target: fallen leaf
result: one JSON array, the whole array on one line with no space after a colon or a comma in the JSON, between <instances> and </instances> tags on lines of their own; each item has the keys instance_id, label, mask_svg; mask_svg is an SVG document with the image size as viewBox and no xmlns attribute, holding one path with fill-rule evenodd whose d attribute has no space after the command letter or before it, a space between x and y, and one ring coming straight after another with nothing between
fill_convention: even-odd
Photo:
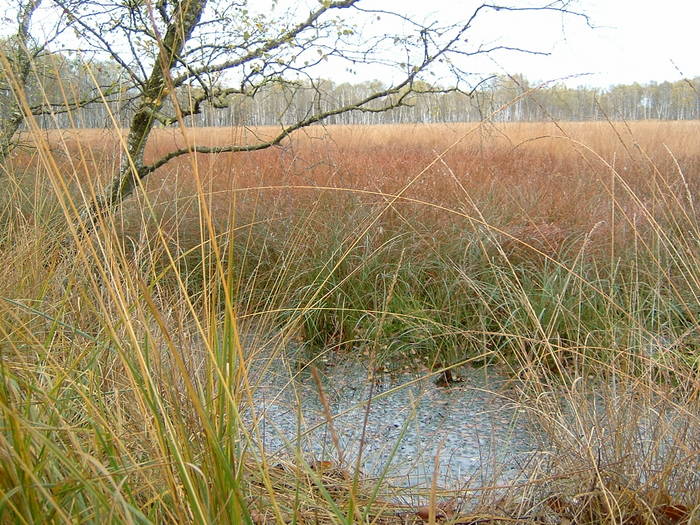
<instances>
[{"instance_id":1,"label":"fallen leaf","mask_svg":"<svg viewBox=\"0 0 700 525\"><path fill-rule=\"evenodd\" d=\"M682 505L662 505L656 508L667 518L674 524L687 523L689 518L689 510L686 506Z\"/></svg>"},{"instance_id":2,"label":"fallen leaf","mask_svg":"<svg viewBox=\"0 0 700 525\"><path fill-rule=\"evenodd\" d=\"M436 520L446 520L455 516L455 504L453 500L436 505L434 514ZM429 521L431 506L423 506L418 508L417 507L415 514L424 521Z\"/></svg>"},{"instance_id":3,"label":"fallen leaf","mask_svg":"<svg viewBox=\"0 0 700 525\"><path fill-rule=\"evenodd\" d=\"M319 472L323 472L328 470L334 467L334 463L330 461L316 460L311 464L311 468L316 471Z\"/></svg>"}]
</instances>

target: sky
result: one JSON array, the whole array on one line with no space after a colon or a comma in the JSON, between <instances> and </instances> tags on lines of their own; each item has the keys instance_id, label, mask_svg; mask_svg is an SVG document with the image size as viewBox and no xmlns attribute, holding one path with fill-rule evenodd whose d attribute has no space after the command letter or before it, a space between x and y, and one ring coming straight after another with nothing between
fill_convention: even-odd
<instances>
[{"instance_id":1,"label":"sky","mask_svg":"<svg viewBox=\"0 0 700 525\"><path fill-rule=\"evenodd\" d=\"M499 68L506 73L522 73L530 80L544 81L580 74L591 73L583 77L568 78L563 82L573 87L580 85L607 87L613 84L656 81L674 81L686 77L700 76L700 0L579 0L573 7L587 14L594 28L588 27L584 20L573 17L548 17L538 13L529 17L509 18L501 13L488 20L484 19L478 29L480 37L497 42L515 42L528 48L549 52L550 56L540 57L502 53L494 57L495 62L474 66L488 71L489 65L497 72ZM422 16L441 16L447 13L457 16L471 3L467 0L383 0Z\"/></svg>"},{"instance_id":2,"label":"sky","mask_svg":"<svg viewBox=\"0 0 700 525\"><path fill-rule=\"evenodd\" d=\"M570 24L553 49L553 55L541 61L533 61L528 76L542 78L581 72L595 73L589 78L585 79L583 83L602 87L612 84L672 80L678 80L684 76L691 77L700 76L700 35L698 25L700 21L700 0L584 0L581 5L588 13L595 28L591 29L582 24ZM509 62L506 67L516 67Z\"/></svg>"},{"instance_id":3,"label":"sky","mask_svg":"<svg viewBox=\"0 0 700 525\"><path fill-rule=\"evenodd\" d=\"M470 58L462 65L478 79L494 73L507 74L522 74L533 83L560 81L572 87L583 86L608 87L614 84L657 81L673 81L700 76L700 0L573 0L572 8L587 14L592 28L580 17L541 12L519 13L484 11L468 35L470 40L488 45L507 45L549 53L549 57L506 52L495 53L486 57ZM394 11L426 24L439 20L445 23L456 23L467 18L483 0L361 0L362 7ZM352 75L346 72L347 64L333 68L331 63L317 73L319 77L352 82L386 78L386 69L366 67ZM250 4L262 10L293 9L301 18L311 8L318 8L318 0L250 0ZM372 23L368 30L380 33L397 31L399 20L384 16L381 21ZM488 0L488 2L520 6L536 3L542 5L546 0ZM0 28L0 35L6 31L8 27ZM343 16L353 11L344 11Z\"/></svg>"}]
</instances>

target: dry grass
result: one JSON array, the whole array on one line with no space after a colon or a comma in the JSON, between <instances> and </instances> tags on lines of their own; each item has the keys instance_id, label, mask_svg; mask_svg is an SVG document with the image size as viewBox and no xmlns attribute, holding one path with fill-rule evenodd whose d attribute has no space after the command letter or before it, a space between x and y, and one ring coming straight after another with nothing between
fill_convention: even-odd
<instances>
[{"instance_id":1,"label":"dry grass","mask_svg":"<svg viewBox=\"0 0 700 525\"><path fill-rule=\"evenodd\" d=\"M458 523L572 523L671 524L700 522L700 382L698 378L700 233L694 200L700 179L700 122L596 123L311 128L276 148L254 153L181 158L162 169L92 237L67 253L61 243L76 212L71 205L98 191L119 163L116 133L81 129L31 136L36 149L23 152L3 169L0 292L0 520L9 522L204 523L407 523L413 520ZM528 472L531 481L506 489L476 486L471 494L434 490L420 496L424 508L396 504L409 493L379 481L358 480L340 467L296 457L292 463L267 464L258 429L243 424L240 411L253 406L250 364L264 347L281 354L292 336L326 346L365 350L372 359L418 349L424 364L440 369L465 359L494 361L513 376L514 398L548 438L551 456ZM158 130L146 154L150 158L189 141L205 144L249 140L270 130L200 129L185 132Z\"/></svg>"},{"instance_id":2,"label":"dry grass","mask_svg":"<svg viewBox=\"0 0 700 525\"><path fill-rule=\"evenodd\" d=\"M559 244L564 237L581 236L593 232L602 239L615 223L620 242L628 242L631 231L645 223L645 211L671 199L684 199L698 190L700 122L638 122L612 125L602 122L553 124L543 123L379 126L373 127L314 127L293 136L280 147L247 154L200 155L194 171L191 159L180 158L153 175L148 183L156 200L171 209L176 199L192 201L197 183L211 201L214 217L225 222L234 191L239 201L264 201L264 209L256 210L259 218L308 209L323 193L339 204L354 196L365 203L381 201L405 189L396 205L400 209L410 207L409 198L421 202L412 206L437 220L451 221L457 210L472 215L480 213L495 226L537 238L543 236L542 227L553 233L551 243ZM78 181L94 181L97 173L101 184L113 171L119 144L115 134L107 130L78 130L71 132L49 132L49 140L55 147L62 168ZM157 130L147 150L147 158L154 159L173 148L190 144L219 145L232 141L243 144L273 134L269 129L206 129ZM422 171L422 175L405 191L406 183ZM634 199L622 185L626 184L634 193ZM434 209L439 205L454 213ZM450 149L435 162L436 156Z\"/></svg>"}]
</instances>

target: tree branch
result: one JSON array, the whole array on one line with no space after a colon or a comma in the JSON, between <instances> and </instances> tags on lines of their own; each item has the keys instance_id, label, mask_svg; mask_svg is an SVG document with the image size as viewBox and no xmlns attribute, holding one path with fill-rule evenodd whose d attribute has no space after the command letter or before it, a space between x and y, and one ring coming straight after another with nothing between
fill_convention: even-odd
<instances>
[{"instance_id":1,"label":"tree branch","mask_svg":"<svg viewBox=\"0 0 700 525\"><path fill-rule=\"evenodd\" d=\"M315 22L327 12L334 9L343 9L350 8L361 0L341 0L343 1L330 2L324 5L320 8L310 13L306 20L298 24L290 30L283 33L280 37L266 41L264 44L252 51L250 51L241 57L218 64L210 65L206 65L199 68L190 68L190 71L173 79L173 83L176 87L181 85L189 79L196 75L216 73L242 66L290 42L304 31L312 27Z\"/></svg>"}]
</instances>

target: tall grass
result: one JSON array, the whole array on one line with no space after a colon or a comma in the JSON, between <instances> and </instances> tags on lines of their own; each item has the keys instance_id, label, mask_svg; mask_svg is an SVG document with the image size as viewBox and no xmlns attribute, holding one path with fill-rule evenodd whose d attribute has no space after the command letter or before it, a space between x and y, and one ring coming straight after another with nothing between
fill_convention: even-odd
<instances>
[{"instance_id":1,"label":"tall grass","mask_svg":"<svg viewBox=\"0 0 700 525\"><path fill-rule=\"evenodd\" d=\"M427 520L495 524L499 519L559 523L689 523L700 520L698 339L700 234L695 202L700 174L697 123L613 123L345 128L313 128L279 148L256 153L178 159L154 175L136 196L105 217L89 237L76 226L80 207L97 193L118 162L116 133L81 130L28 134L34 148L9 160L2 172L0 303L0 520L8 522L231 523L404 522L417 512ZM459 491L425 494L426 511L397 504L405 494L382 479L373 482L346 468L314 461L299 450L283 463L266 458L260 429L245 414L259 410L252 398L264 377L251 373L254 360L286 353L291 341L305 349L305 362L322 355L358 354L379 370L407 369L433 374L465 362L498 366L513 378L514 399L549 443L549 458L526 472L532 479L506 491L480 486L476 503ZM201 143L246 137L244 130L159 131L147 154L155 156L186 136ZM447 500L457 503L457 512L445 510Z\"/></svg>"}]
</instances>

